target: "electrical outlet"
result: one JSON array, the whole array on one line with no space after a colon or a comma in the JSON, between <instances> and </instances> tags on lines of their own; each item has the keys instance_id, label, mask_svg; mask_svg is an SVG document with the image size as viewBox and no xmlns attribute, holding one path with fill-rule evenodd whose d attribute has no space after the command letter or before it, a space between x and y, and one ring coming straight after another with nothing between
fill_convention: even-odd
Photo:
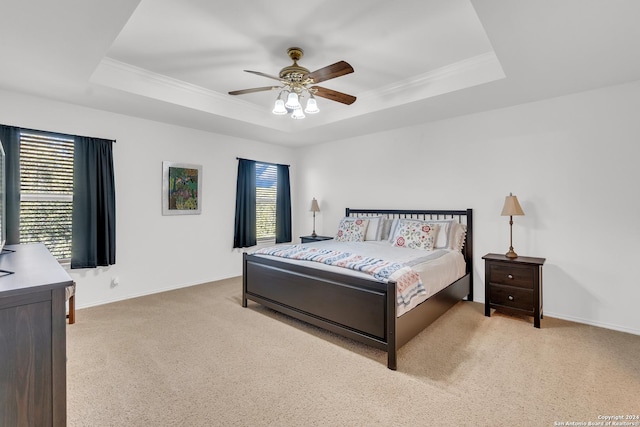
<instances>
[{"instance_id":1,"label":"electrical outlet","mask_svg":"<svg viewBox=\"0 0 640 427\"><path fill-rule=\"evenodd\" d=\"M112 278L111 281L110 287L113 288L117 287L119 284L119 278L120 277L116 276Z\"/></svg>"}]
</instances>

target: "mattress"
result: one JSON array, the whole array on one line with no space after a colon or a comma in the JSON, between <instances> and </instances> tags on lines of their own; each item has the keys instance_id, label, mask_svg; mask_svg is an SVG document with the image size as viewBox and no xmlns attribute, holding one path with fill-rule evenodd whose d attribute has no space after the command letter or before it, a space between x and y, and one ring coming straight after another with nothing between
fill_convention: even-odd
<instances>
[{"instance_id":1,"label":"mattress","mask_svg":"<svg viewBox=\"0 0 640 427\"><path fill-rule=\"evenodd\" d=\"M408 266L418 274L426 292L418 294L410 300L408 304L398 305L397 315L399 317L466 274L466 267L463 255L460 251L445 249L438 249L431 251L395 247L387 241L339 242L332 240L326 240L318 242L308 243L301 246L315 245L315 247L360 255L400 263ZM372 275L358 271L317 262L291 259L259 254L259 255L285 262L303 265L310 268L335 272L345 275L363 278L368 280L377 281Z\"/></svg>"}]
</instances>

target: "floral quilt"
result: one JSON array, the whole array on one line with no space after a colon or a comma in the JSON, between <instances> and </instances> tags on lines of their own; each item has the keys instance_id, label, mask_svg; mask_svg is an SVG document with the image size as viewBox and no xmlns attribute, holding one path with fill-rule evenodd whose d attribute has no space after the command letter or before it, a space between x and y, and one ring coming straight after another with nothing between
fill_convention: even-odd
<instances>
[{"instance_id":1,"label":"floral quilt","mask_svg":"<svg viewBox=\"0 0 640 427\"><path fill-rule=\"evenodd\" d=\"M413 298L426 292L419 275L410 267L401 263L383 260L350 253L304 245L280 245L259 249L254 253L292 259L312 261L349 269L366 273L385 283L392 281L396 282L398 306L407 306Z\"/></svg>"}]
</instances>

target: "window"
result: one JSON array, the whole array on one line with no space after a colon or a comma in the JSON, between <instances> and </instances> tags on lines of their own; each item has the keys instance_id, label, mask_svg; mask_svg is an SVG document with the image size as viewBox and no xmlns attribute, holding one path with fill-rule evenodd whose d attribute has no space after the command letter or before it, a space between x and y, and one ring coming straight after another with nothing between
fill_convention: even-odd
<instances>
[{"instance_id":1,"label":"window","mask_svg":"<svg viewBox=\"0 0 640 427\"><path fill-rule=\"evenodd\" d=\"M113 140L81 136L67 135L4 125L0 124L0 135L6 154L6 195L8 202L7 241L12 244L18 243L41 242L60 260L70 260L70 269L115 265L115 189L113 159Z\"/></svg>"},{"instance_id":2,"label":"window","mask_svg":"<svg viewBox=\"0 0 640 427\"><path fill-rule=\"evenodd\" d=\"M30 133L23 131L20 136L20 243L42 242L58 260L67 260L71 258L73 183L74 140L43 133Z\"/></svg>"},{"instance_id":3,"label":"window","mask_svg":"<svg viewBox=\"0 0 640 427\"><path fill-rule=\"evenodd\" d=\"M279 243L291 241L291 214L289 165L274 164L238 158L238 169L233 248L245 248L254 246L260 242L272 242Z\"/></svg>"},{"instance_id":4,"label":"window","mask_svg":"<svg viewBox=\"0 0 640 427\"><path fill-rule=\"evenodd\" d=\"M277 169L276 165L256 162L256 237L259 242L270 241L274 241L276 237L276 208L277 186Z\"/></svg>"}]
</instances>

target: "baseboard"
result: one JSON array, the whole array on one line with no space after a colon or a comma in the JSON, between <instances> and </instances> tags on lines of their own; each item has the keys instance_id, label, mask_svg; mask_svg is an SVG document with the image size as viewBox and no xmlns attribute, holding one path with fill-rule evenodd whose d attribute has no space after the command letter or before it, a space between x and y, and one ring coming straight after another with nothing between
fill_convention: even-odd
<instances>
[{"instance_id":1,"label":"baseboard","mask_svg":"<svg viewBox=\"0 0 640 427\"><path fill-rule=\"evenodd\" d=\"M640 335L640 329L629 328L625 327L604 322L599 322L595 321L572 316L568 316L562 314L544 311L544 316L547 316L560 319L574 322L602 328L607 329L628 333L636 335Z\"/></svg>"},{"instance_id":2,"label":"baseboard","mask_svg":"<svg viewBox=\"0 0 640 427\"><path fill-rule=\"evenodd\" d=\"M212 283L225 280L233 279L242 276L231 276L233 277L221 278L204 282L181 284L153 290L148 292L143 292L135 294L131 294L120 298L111 299L95 302L90 304L82 305L78 305L76 301L76 311L80 309L89 308L122 301L146 296L175 290L188 287L202 285L208 283Z\"/></svg>"}]
</instances>

